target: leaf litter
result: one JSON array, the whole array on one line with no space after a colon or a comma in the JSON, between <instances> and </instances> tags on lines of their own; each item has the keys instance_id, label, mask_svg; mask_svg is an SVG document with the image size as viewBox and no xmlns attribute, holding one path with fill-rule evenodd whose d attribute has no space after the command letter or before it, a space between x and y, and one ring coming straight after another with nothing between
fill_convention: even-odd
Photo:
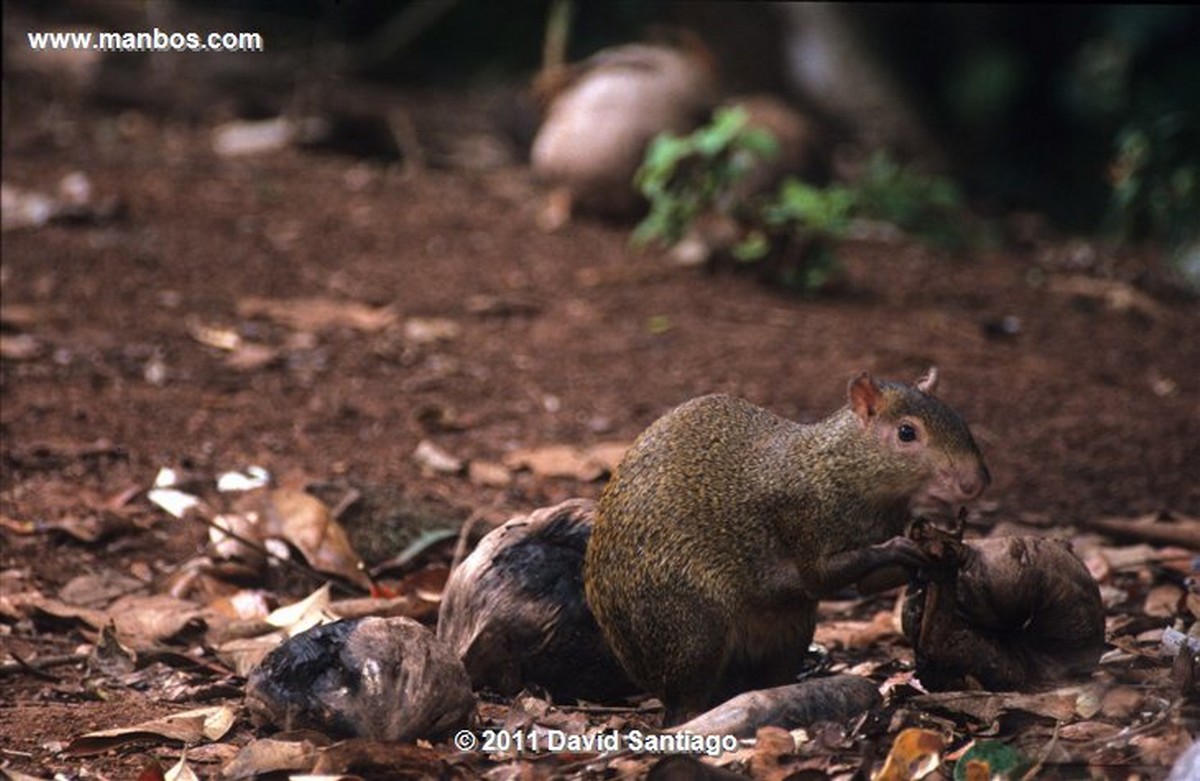
<instances>
[{"instance_id":1,"label":"leaf litter","mask_svg":"<svg viewBox=\"0 0 1200 781\"><path fill-rule=\"evenodd\" d=\"M797 732L768 728L758 730L756 746L746 746L718 760L728 768L762 777L781 777L810 770L840 777L863 776L880 769L884 756L899 755L898 766L921 767L929 752L911 751L895 738L908 728L935 729L949 740L941 761L955 763L954 774L978 761L990 778L1000 769L1000 755L974 756L971 751L1001 738L1001 745L1015 747L1049 773L1069 777L1090 762L1093 772L1142 777L1160 775L1196 736L1197 532L1196 518L1183 514L1160 513L1137 519L1107 518L1057 526L1047 512L1040 523L1028 524L1038 533L1066 534L1101 586L1105 609L1107 650L1088 684L1042 692L925 692L911 670L911 653L900 642L896 621L888 633L885 619L895 613L886 596L854 602L829 628L825 640L835 651L835 669L850 668L886 682L886 704L869 718ZM5 651L0 674L26 702L36 695L38 707L97 701L114 693L129 670L168 676L150 665L170 662L172 670L193 669L198 684L204 679L219 682L226 673L214 649L229 638L287 634L264 620L273 608L290 606L329 578L278 563L321 559L321 545L338 535L308 534L323 524L321 511L301 512L308 525L294 536L308 547L279 536L245 535L262 550L252 554L243 542L229 559L214 544L234 539L223 532L203 554L186 561L167 545L144 561L130 561L130 546L149 539L156 548L181 527L139 494L119 507L104 507L103 496L87 497L82 484L111 479L100 467L128 459L117 446L84 440L34 441L17 420L4 423L18 435L5 445L5 466L28 476L59 469L65 477L56 485L34 478L14 489L72 498L45 517L7 509L1 523L7 539L53 539L42 551L67 547L72 564L101 569L96 580L41 594L35 585L43 578L20 566L0 574L0 623ZM237 316L245 321L232 328L205 313L204 325L185 329L193 343L239 370L239 377L220 391L255 387L294 352L314 351L319 340L335 341L344 331L358 338L380 337L367 351L373 359L394 360L402 371L417 368L421 352L391 351L390 338L426 350L474 340L471 323L451 320L400 327L399 310L337 298L301 295L258 299L233 296ZM291 770L316 770L337 773L374 769L385 774L432 775L545 777L558 774L665 772L674 760L654 757L555 755L516 759L461 753L445 742L399 746L310 735L291 742L313 746ZM510 502L527 503L531 497L561 499L577 487L569 482L600 479L606 467L569 450L510 465L495 456L517 442L502 425L504 446L478 459L455 434L464 427L496 424L473 410L464 418L434 419L428 435L448 433L445 449L467 464L465 479L459 469L445 478L507 493ZM105 385L136 394L140 382L169 385L187 377L170 352L145 355L132 375L100 358L79 359L44 328L49 315L25 313L6 295L0 357L17 378L54 361L90 376L90 392L105 400ZM550 725L579 732L653 725L658 714L653 703L591 705L551 702L535 692L480 704L481 726ZM403 581L382 584L400 596L329 601L328 614L339 615L339 605L358 616L377 609L416 614L431 624L446 575L443 551L427 549L405 563ZM172 747L157 756L181 775L194 762L209 764L207 775L215 775L239 743L249 748L271 741L287 743L288 732L257 740L241 721L220 742L187 749L185 759L171 738L146 731L134 746L158 740ZM1176 319L1176 312L1143 298L1130 284L1100 281L1084 286L1069 278L1050 286L1054 297L1104 301L1112 311L1140 313L1151 325ZM465 297L464 311L478 319L519 317L534 324L540 316L559 316L556 292ZM170 489L202 498L200 503L175 505L174 513L189 519L207 506L213 509L207 517L260 515L248 530L261 526L265 507L241 511L186 482ZM452 355L423 367L425 374L401 381L407 389L461 380L473 367ZM68 300L69 284L47 272L28 284L7 270L5 290L41 290L39 300ZM330 574L343 592L361 593L364 583L354 583L359 557L341 548ZM1167 401L1184 393L1187 384L1169 367L1147 372L1152 393ZM683 341L692 323L683 312L673 315L671 332L655 335ZM123 132L145 132L146 117L134 110L117 121ZM209 442L178 445L204 464L212 454ZM38 750L37 761L78 769L49 749ZM676 758L691 770L719 771L709 759ZM92 427L105 418L79 401L80 420ZM188 422L188 438L205 429L204 410ZM2 772L16 776L21 772L7 765L21 756L7 751L0 759ZM1089 406L1085 418L1090 431L1108 426ZM116 612L146 613L148 620L118 623ZM9 235L37 232L47 221L40 217ZM5 374L5 392L16 399L23 389ZM535 250L521 243L519 255L534 268ZM318 359L306 365L296 364L316 377L323 370ZM162 592L176 601L151 599L171 581L178 591ZM1023 316L1025 333L1036 333L1037 317ZM321 464L335 475L345 474L346 463ZM236 557L259 558L254 567L237 567ZM266 224L268 238L287 232L277 224ZM606 266L584 267L577 274L597 276ZM26 407L42 425L46 407ZM514 364L523 372L535 364L522 355ZM151 268L158 261L121 248ZM101 208L88 221L103 224L109 215ZM323 274L327 266L300 268L301 274ZM158 703L152 680L130 685L143 686ZM179 293L165 289L160 299L167 305ZM39 676L59 671L62 679L48 683ZM472 257L471 282L477 284L479 264ZM271 342L272 328L293 332ZM430 491L447 491L436 475ZM227 750L217 761L203 750ZM446 254L448 240L438 236L439 252ZM85 192L76 179L65 191ZM1067 494L1061 505L1087 499ZM982 277L988 269L976 266L968 273ZM433 192L455 191L436 181ZM145 465L122 466L123 476ZM304 440L303 424L297 424L297 440ZM94 676L85 686L75 684L83 676ZM47 210L31 200L35 215ZM6 734L20 734L9 720ZM669 394L679 395L684 389L670 385ZM293 228L292 248L302 234ZM84 241L108 240L91 233ZM8 508L29 506L15 499ZM915 285L930 281L917 273ZM321 210L330 206L323 192ZM198 685L192 698L204 697ZM1088 329L1103 322L1089 319ZM668 343L650 342L655 350Z\"/></svg>"},{"instance_id":2,"label":"leaf litter","mask_svg":"<svg viewBox=\"0 0 1200 781\"><path fill-rule=\"evenodd\" d=\"M965 768L992 767L989 777L1009 777L1008 754L978 741L1007 724L1022 724L1018 742L997 744L1026 758L1043 755L1047 767L1100 755L1108 762L1128 763L1169 754L1189 734L1169 719L1171 698L1151 698L1147 686L1166 692L1174 688L1171 669L1160 660L1200 644L1173 625L1195 625L1195 582L1170 580L1170 573L1187 573L1190 553L1146 545L1112 546L1088 537L1080 547L1108 594L1111 652L1102 660L1092 682L1040 692L955 691L923 693L909 673L896 679L887 709L894 725L908 723L921 715L942 719L951 741L929 731L901 731L874 779L921 778L946 760ZM87 667L111 686L151 687L166 702L193 700L208 686L216 693L240 691L219 679L199 682L218 666L244 678L287 639L340 617L384 614L434 617L449 570L420 566L419 556L433 554L451 535L441 533L414 547L401 563L411 573L389 585L390 595L334 601L329 582L297 602L254 588L231 587L230 593L207 604L165 595L140 593L152 585L116 572L81 575L61 589L58 599L31 593L8 596L9 613L27 617L46 627L78 627L93 644ZM372 584L346 537L323 502L308 494L269 487L270 475L253 467L206 483L160 476L146 500L184 518L227 495L230 517L257 518L250 526L256 543L273 536L286 540L310 566L340 576L341 582L369 591ZM368 742L332 743L319 748L310 743L265 738L245 743L236 756L225 752L229 769L346 770L361 762L383 769L390 762L443 768L456 762L445 755L376 748ZM233 726L235 712L228 704L185 712L174 717L80 735L65 747L71 756L90 756L125 746L161 742L192 745L219 742ZM835 770L857 733L846 734L833 755L787 748L777 732L759 729L753 753L734 752L716 765L749 768L758 777L782 777L805 768ZM894 610L867 610L863 620L821 621L817 639L844 652L865 653L881 643L892 645L899 635ZM515 722L516 710L480 711L481 723L506 728L596 730L598 722L586 711L521 696L540 705ZM231 524L216 514L211 532L211 557L248 558L225 533ZM201 656L183 655L162 666L162 649L197 643ZM651 758L626 756L611 759L612 765L651 770ZM237 596L255 606L243 614L231 609ZM611 724L636 724L638 710L626 710L624 719ZM1146 631L1139 617L1158 620L1156 631ZM484 769L476 758L463 760L476 773ZM197 495L172 487L177 484L199 491ZM333 745L346 745L345 751L328 753ZM172 686L191 695L170 695ZM278 598L281 607L264 613ZM862 606L845 605L861 616Z\"/></svg>"}]
</instances>

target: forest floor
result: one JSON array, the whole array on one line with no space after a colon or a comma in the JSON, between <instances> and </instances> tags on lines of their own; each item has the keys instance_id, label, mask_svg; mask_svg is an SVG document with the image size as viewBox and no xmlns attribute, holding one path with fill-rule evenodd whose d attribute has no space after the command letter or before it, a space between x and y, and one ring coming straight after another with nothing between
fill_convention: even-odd
<instances>
[{"instance_id":1,"label":"forest floor","mask_svg":"<svg viewBox=\"0 0 1200 781\"><path fill-rule=\"evenodd\" d=\"M1068 537L1103 585L1112 653L1126 653L1094 680L1137 689L1139 707L1058 719L1100 726L1060 736L1049 764L1093 761L1112 777L1162 777L1189 734L1159 645L1164 628L1194 623L1198 596L1187 588L1188 553L1132 528L1137 518L1193 534L1200 511L1200 318L1195 301L1168 284L1150 251L1126 252L1046 231L968 257L901 240L847 242L840 248L846 280L837 292L803 298L766 286L748 274L681 268L658 253L630 250L629 227L580 218L555 233L538 229L543 192L518 158L489 133L480 95L447 93L400 95L426 157L387 164L291 146L260 155L224 156L213 150L214 119L107 104L6 72L2 163L6 189L75 193L84 206L43 224L3 232L0 380L0 663L0 770L124 779L152 758L171 764L178 744L134 743L91 757L64 750L84 732L127 725L214 700L163 702L140 686L95 682L96 671L80 661L39 668L39 659L88 653L96 628L30 612L23 595L59 596L76 577L121 574L151 594L207 548L208 528L177 520L147 500L146 491L164 467L207 476L259 464L282 486L311 489L333 504L350 496L340 518L368 565L388 559L427 530L456 529L470 517L479 532L512 516L574 496L596 497L604 482L592 469L563 477L520 467L512 454L523 449L630 442L654 419L685 399L711 392L732 392L798 421L815 421L844 404L846 382L862 370L906 381L939 366L942 397L970 421L995 480L971 517L971 531ZM1026 713L1027 721L942 719L956 747L976 735L1050 734L1056 720ZM445 777L486 771L491 759L464 760L443 742L431 752ZM840 619L867 619L891 608L888 599L842 604ZM853 732L841 736L841 769L873 759ZM467 466L445 470L414 454L425 441ZM906 653L894 640L849 653L856 662ZM201 774L213 774L228 753L189 754ZM246 744L257 733L241 714L224 743ZM1129 534L1091 528L1107 518L1128 522ZM1143 541L1136 557L1104 556ZM240 707L236 688L215 700ZM413 566L441 564L424 552Z\"/></svg>"}]
</instances>

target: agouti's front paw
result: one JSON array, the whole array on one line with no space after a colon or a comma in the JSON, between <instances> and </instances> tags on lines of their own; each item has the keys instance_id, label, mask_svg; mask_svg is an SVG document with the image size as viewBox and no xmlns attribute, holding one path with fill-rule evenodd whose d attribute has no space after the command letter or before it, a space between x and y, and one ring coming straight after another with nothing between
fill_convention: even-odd
<instances>
[{"instance_id":1,"label":"agouti's front paw","mask_svg":"<svg viewBox=\"0 0 1200 781\"><path fill-rule=\"evenodd\" d=\"M910 538L897 536L870 549L874 559L873 566L855 584L857 591L863 595L881 592L904 585L910 578L912 569L923 567L928 564L929 558L920 545Z\"/></svg>"},{"instance_id":2,"label":"agouti's front paw","mask_svg":"<svg viewBox=\"0 0 1200 781\"><path fill-rule=\"evenodd\" d=\"M828 595L846 586L855 585L860 593L870 593L898 586L907 582L910 570L924 566L930 561L917 542L907 538L896 536L883 543L845 551L826 558L824 562L821 594Z\"/></svg>"},{"instance_id":3,"label":"agouti's front paw","mask_svg":"<svg viewBox=\"0 0 1200 781\"><path fill-rule=\"evenodd\" d=\"M915 540L903 536L897 536L873 547L880 552L879 567L896 565L914 568L925 566L930 563L930 557Z\"/></svg>"}]
</instances>

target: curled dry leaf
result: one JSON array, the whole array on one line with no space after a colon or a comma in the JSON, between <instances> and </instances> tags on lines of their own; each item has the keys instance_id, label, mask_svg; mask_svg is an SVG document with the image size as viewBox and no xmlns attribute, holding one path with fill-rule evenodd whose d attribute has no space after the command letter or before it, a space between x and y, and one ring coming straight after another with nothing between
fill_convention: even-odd
<instances>
[{"instance_id":1,"label":"curled dry leaf","mask_svg":"<svg viewBox=\"0 0 1200 781\"><path fill-rule=\"evenodd\" d=\"M979 687L995 690L1020 689L1033 684L1090 674L1097 664L1104 647L1104 611L1098 586L1085 566L1073 555L1068 545L1055 539L1032 538L995 538L958 543L950 539L927 545L936 561L908 593L902 616L903 629L916 651L917 675L927 688L939 690Z\"/></svg>"},{"instance_id":2,"label":"curled dry leaf","mask_svg":"<svg viewBox=\"0 0 1200 781\"><path fill-rule=\"evenodd\" d=\"M236 718L233 708L226 705L191 710L130 726L88 733L72 740L67 746L66 753L75 757L96 755L131 742L157 738L189 744L220 740L232 726Z\"/></svg>"},{"instance_id":3,"label":"curled dry leaf","mask_svg":"<svg viewBox=\"0 0 1200 781\"><path fill-rule=\"evenodd\" d=\"M361 559L354 550L344 529L332 516L327 506L317 498L304 492L286 489L260 489L248 492L236 502L235 507L243 520L236 525L239 531L245 526L245 536L258 540L274 538L284 540L298 550L312 567L321 572L336 575L368 592L371 590L371 581L364 569Z\"/></svg>"},{"instance_id":4,"label":"curled dry leaf","mask_svg":"<svg viewBox=\"0 0 1200 781\"><path fill-rule=\"evenodd\" d=\"M164 775L164 781L201 781L186 759L186 750L181 756L177 763L170 768Z\"/></svg>"},{"instance_id":5,"label":"curled dry leaf","mask_svg":"<svg viewBox=\"0 0 1200 781\"><path fill-rule=\"evenodd\" d=\"M331 588L329 584L325 584L303 599L289 605L283 606L270 613L266 618L267 623L285 631L289 637L293 637L321 623L325 623L330 603Z\"/></svg>"},{"instance_id":6,"label":"curled dry leaf","mask_svg":"<svg viewBox=\"0 0 1200 781\"><path fill-rule=\"evenodd\" d=\"M185 640L203 632L213 616L194 603L164 595L131 595L118 599L105 611L115 625L117 636L122 643L139 650L165 643Z\"/></svg>"},{"instance_id":7,"label":"curled dry leaf","mask_svg":"<svg viewBox=\"0 0 1200 781\"><path fill-rule=\"evenodd\" d=\"M604 442L585 448L579 448L567 445L555 445L515 450L505 456L503 460L504 465L513 470L528 469L538 476L574 479L585 482L591 482L611 473L628 447L628 443Z\"/></svg>"},{"instance_id":8,"label":"curled dry leaf","mask_svg":"<svg viewBox=\"0 0 1200 781\"><path fill-rule=\"evenodd\" d=\"M914 728L909 728L902 731L896 738L881 770L872 777L872 781L914 781L923 778L939 766L941 754L945 747L945 739L938 733L929 730Z\"/></svg>"},{"instance_id":9,"label":"curled dry leaf","mask_svg":"<svg viewBox=\"0 0 1200 781\"><path fill-rule=\"evenodd\" d=\"M288 638L299 634L311 628L332 620L329 614L330 598L330 587L327 583L302 600L279 608L268 615L259 629L263 630L251 636L234 637L223 642L215 649L219 658L242 676L246 676L272 651Z\"/></svg>"},{"instance_id":10,"label":"curled dry leaf","mask_svg":"<svg viewBox=\"0 0 1200 781\"><path fill-rule=\"evenodd\" d=\"M474 686L510 695L531 684L544 687L559 699L609 699L633 691L604 638L586 602L583 589L583 557L592 527L595 505L590 500L574 499L512 519L488 534L451 575L443 594L437 632L464 663Z\"/></svg>"},{"instance_id":11,"label":"curled dry leaf","mask_svg":"<svg viewBox=\"0 0 1200 781\"><path fill-rule=\"evenodd\" d=\"M282 771L310 771L315 764L318 754L318 747L308 740L288 740L260 739L243 746L236 756L222 767L221 773L224 778L251 778Z\"/></svg>"}]
</instances>

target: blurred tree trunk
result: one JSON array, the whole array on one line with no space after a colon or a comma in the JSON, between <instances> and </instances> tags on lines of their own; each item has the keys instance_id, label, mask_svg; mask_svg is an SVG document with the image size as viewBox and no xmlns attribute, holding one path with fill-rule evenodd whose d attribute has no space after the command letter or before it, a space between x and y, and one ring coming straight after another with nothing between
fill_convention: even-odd
<instances>
[{"instance_id":1,"label":"blurred tree trunk","mask_svg":"<svg viewBox=\"0 0 1200 781\"><path fill-rule=\"evenodd\" d=\"M891 76L851 19L847 7L833 3L779 3L774 9L783 22L785 68L790 86L824 114L836 120L869 150L886 148L924 168L935 170L945 167L945 157L899 81Z\"/></svg>"}]
</instances>

